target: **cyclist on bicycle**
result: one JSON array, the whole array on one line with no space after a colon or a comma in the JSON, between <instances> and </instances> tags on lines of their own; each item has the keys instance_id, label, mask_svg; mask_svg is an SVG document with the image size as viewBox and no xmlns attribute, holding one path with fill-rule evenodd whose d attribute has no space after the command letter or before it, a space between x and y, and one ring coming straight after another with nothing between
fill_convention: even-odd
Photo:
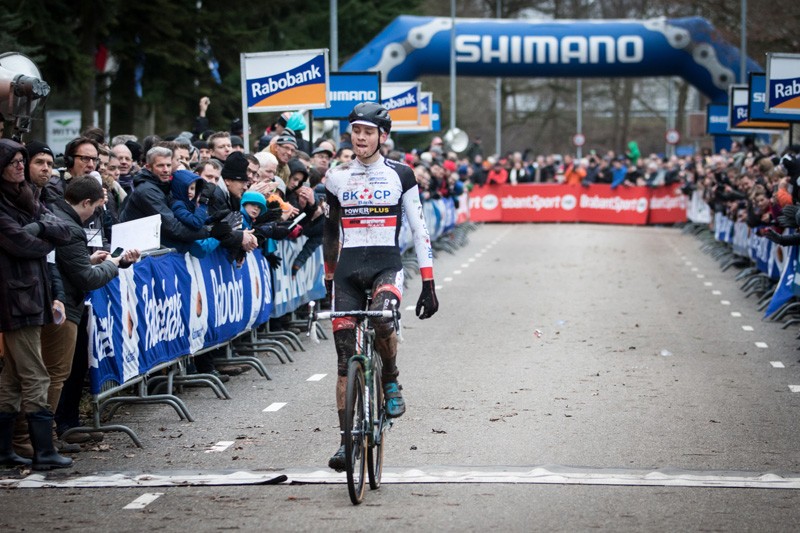
<instances>
[{"instance_id":1,"label":"cyclist on bicycle","mask_svg":"<svg viewBox=\"0 0 800 533\"><path fill-rule=\"evenodd\" d=\"M325 184L327 200L323 242L326 286L333 294L333 309L337 311L364 310L367 290L372 294L371 310L389 310L391 300L401 301L403 283L403 268L398 240L404 213L412 231L415 250L422 279L422 291L416 306L416 314L421 319L430 318L438 309L432 265L432 251L415 176L411 168L401 163L383 158L379 150L391 131L391 119L386 109L378 103L364 102L355 106L348 119L352 127L353 160L328 170ZM397 340L393 319L373 319L374 345L382 360L382 376L387 416L399 418L405 411L405 405L397 379L399 372L396 365ZM338 358L338 377L336 387L336 401L340 425L343 431L348 360L355 353L356 321L350 317L333 319L333 335ZM344 440L328 465L338 471L345 470Z\"/></svg>"}]
</instances>

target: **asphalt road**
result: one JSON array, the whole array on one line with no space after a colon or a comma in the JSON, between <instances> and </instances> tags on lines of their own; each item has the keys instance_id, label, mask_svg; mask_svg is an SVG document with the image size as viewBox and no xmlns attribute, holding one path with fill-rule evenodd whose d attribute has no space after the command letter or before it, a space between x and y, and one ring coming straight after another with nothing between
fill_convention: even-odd
<instances>
[{"instance_id":1,"label":"asphalt road","mask_svg":"<svg viewBox=\"0 0 800 533\"><path fill-rule=\"evenodd\" d=\"M294 355L296 362L281 365L272 355L264 358L274 379L269 382L252 371L235 377L228 384L233 400L219 400L207 389L190 389L181 395L197 420L182 423L168 406L124 407L114 421L134 428L146 447L140 450L118 433L76 455L75 468L48 475L46 481L69 484L94 474L94 484L103 485L136 475L195 475L209 483L235 471L266 477L286 473L292 484L110 488L0 488L0 531L37 531L88 528L104 531L269 530L307 531L396 529L410 531L505 529L515 531L796 531L800 517L800 456L796 439L800 398L789 386L800 385L796 330L761 320L754 297L745 298L733 271L722 272L715 261L700 251L700 241L674 228L562 225L486 225L470 235L470 244L453 255L441 253L434 262L441 310L432 320L420 321L406 310L399 363L408 410L387 436L385 483L358 507L351 506L342 478L324 468L338 443L334 404L335 354L330 339ZM419 278L411 280L402 308L413 306L419 293ZM0 484L16 483L28 474L5 471ZM137 498L155 493L141 509L124 509Z\"/></svg>"}]
</instances>

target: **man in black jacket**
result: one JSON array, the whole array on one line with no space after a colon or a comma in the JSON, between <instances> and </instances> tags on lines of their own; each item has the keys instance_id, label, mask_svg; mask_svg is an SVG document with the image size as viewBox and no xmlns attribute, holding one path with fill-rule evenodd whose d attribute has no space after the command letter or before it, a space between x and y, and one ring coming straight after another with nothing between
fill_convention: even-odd
<instances>
[{"instance_id":1,"label":"man in black jacket","mask_svg":"<svg viewBox=\"0 0 800 533\"><path fill-rule=\"evenodd\" d=\"M163 147L154 147L147 152L145 168L134 178L134 192L127 198L120 215L120 222L126 222L154 215L161 215L161 245L168 247L188 243L213 236L204 228L195 230L181 223L175 216L170 207L170 186L172 167L172 151Z\"/></svg>"}]
</instances>

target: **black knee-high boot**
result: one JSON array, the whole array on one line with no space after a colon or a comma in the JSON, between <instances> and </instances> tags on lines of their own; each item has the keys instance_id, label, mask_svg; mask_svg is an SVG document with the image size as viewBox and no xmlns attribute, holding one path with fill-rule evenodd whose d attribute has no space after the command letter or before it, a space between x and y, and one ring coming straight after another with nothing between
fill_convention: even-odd
<instances>
[{"instance_id":1,"label":"black knee-high boot","mask_svg":"<svg viewBox=\"0 0 800 533\"><path fill-rule=\"evenodd\" d=\"M33 470L49 470L55 468L65 468L73 466L73 459L59 455L54 446L52 426L53 424L53 414L47 410L43 410L33 413L29 413L26 415L28 422L30 437L34 449L33 466Z\"/></svg>"}]
</instances>

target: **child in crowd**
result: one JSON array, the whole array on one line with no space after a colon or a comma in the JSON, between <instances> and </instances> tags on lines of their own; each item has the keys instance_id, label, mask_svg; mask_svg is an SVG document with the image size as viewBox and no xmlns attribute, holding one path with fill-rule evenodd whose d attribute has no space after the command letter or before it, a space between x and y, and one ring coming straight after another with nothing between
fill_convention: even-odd
<instances>
[{"instance_id":1,"label":"child in crowd","mask_svg":"<svg viewBox=\"0 0 800 533\"><path fill-rule=\"evenodd\" d=\"M171 184L172 199L171 208L177 219L187 226L193 229L200 229L207 223L208 215L207 211L208 197L202 193L207 189L205 180L198 175L188 170L178 170L173 174Z\"/></svg>"},{"instance_id":2,"label":"child in crowd","mask_svg":"<svg viewBox=\"0 0 800 533\"><path fill-rule=\"evenodd\" d=\"M183 224L193 229L199 229L210 223L218 222L220 218L212 219L208 217L207 206L213 187L197 174L187 170L178 170L173 174L171 184L172 201L171 208L177 219ZM195 257L202 258L214 251L221 243L213 237L192 242L190 246L178 249L180 253L188 252Z\"/></svg>"},{"instance_id":3,"label":"child in crowd","mask_svg":"<svg viewBox=\"0 0 800 533\"><path fill-rule=\"evenodd\" d=\"M256 221L261 214L267 212L267 204L265 196L262 193L253 191L247 191L242 195L241 204L241 210L243 217L243 229L251 229L255 227Z\"/></svg>"}]
</instances>

